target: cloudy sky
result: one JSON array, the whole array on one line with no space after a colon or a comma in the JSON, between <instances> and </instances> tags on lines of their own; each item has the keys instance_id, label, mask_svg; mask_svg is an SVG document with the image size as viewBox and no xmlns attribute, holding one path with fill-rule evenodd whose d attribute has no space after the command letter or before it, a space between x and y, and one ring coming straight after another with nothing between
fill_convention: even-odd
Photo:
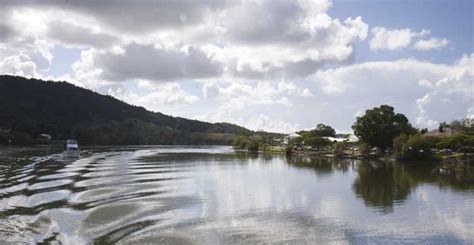
<instances>
[{"instance_id":1,"label":"cloudy sky","mask_svg":"<svg viewBox=\"0 0 474 245\"><path fill-rule=\"evenodd\" d=\"M388 103L409 117L415 126L434 128L440 122L474 116L474 6L471 0L460 1L358 0L274 1L161 1L145 0L131 1L67 0L45 1L0 0L0 74L10 74L54 80L63 80L149 109L172 115L214 122L231 122L256 130L286 132L314 127L318 122L328 124L340 131L349 131L356 117L369 108Z\"/></svg>"}]
</instances>

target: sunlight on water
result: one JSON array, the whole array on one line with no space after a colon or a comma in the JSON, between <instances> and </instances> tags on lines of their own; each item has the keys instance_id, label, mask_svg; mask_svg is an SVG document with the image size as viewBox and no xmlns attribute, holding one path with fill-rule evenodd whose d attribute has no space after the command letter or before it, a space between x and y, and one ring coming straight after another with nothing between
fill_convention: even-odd
<instances>
[{"instance_id":1,"label":"sunlight on water","mask_svg":"<svg viewBox=\"0 0 474 245\"><path fill-rule=\"evenodd\" d=\"M0 240L11 243L59 241L72 244L85 243L111 243L120 242L124 244L147 243L195 244L264 243L380 243L474 243L474 184L472 172L446 176L440 175L433 164L398 164L347 160L286 158L282 156L252 155L234 152L230 147L138 147L92 148L82 151L80 159L64 159L57 148L8 148L0 150Z\"/></svg>"}]
</instances>

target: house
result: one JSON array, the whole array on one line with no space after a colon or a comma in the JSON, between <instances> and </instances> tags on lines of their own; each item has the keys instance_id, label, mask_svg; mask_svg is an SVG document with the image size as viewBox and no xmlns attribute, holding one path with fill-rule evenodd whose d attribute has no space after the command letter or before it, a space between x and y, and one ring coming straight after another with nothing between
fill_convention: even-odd
<instances>
[{"instance_id":1,"label":"house","mask_svg":"<svg viewBox=\"0 0 474 245\"><path fill-rule=\"evenodd\" d=\"M348 135L346 135L343 137L339 136L335 137L322 137L326 139L327 139L332 142L344 142L353 143L358 142L358 137L352 134Z\"/></svg>"},{"instance_id":2,"label":"house","mask_svg":"<svg viewBox=\"0 0 474 245\"><path fill-rule=\"evenodd\" d=\"M344 142L348 140L347 138L343 138L331 137L321 137L335 143L336 142Z\"/></svg>"},{"instance_id":3,"label":"house","mask_svg":"<svg viewBox=\"0 0 474 245\"><path fill-rule=\"evenodd\" d=\"M459 133L459 132L451 128L443 126L441 126L437 129L435 129L428 132L424 134L424 136L431 137L442 137L440 138L448 137L452 136Z\"/></svg>"},{"instance_id":4,"label":"house","mask_svg":"<svg viewBox=\"0 0 474 245\"><path fill-rule=\"evenodd\" d=\"M293 133L288 135L287 135L283 138L283 142L282 140L283 145L287 145L290 140L295 139L301 137L303 137L297 133Z\"/></svg>"},{"instance_id":5,"label":"house","mask_svg":"<svg viewBox=\"0 0 474 245\"><path fill-rule=\"evenodd\" d=\"M297 138L302 137L300 134L296 133L294 133L287 135L288 140L289 139L293 139Z\"/></svg>"}]
</instances>

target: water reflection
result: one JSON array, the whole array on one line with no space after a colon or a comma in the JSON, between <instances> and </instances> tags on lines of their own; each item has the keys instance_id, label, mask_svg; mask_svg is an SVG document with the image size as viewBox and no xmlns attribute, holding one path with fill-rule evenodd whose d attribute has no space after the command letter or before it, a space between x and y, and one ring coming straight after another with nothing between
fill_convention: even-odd
<instances>
[{"instance_id":1,"label":"water reflection","mask_svg":"<svg viewBox=\"0 0 474 245\"><path fill-rule=\"evenodd\" d=\"M301 168L313 169L316 174L320 176L329 175L335 171L339 171L343 173L347 172L350 168L353 169L356 162L355 160L347 159L341 159L337 160L333 158L321 158L299 157L287 157L286 160L291 164L296 167Z\"/></svg>"},{"instance_id":2,"label":"water reflection","mask_svg":"<svg viewBox=\"0 0 474 245\"><path fill-rule=\"evenodd\" d=\"M375 241L429 243L438 241L457 242L469 242L473 240L474 218L472 214L473 186L472 172L468 170L461 173L441 174L434 164L397 164L371 161L299 158L288 158L277 155L262 155L236 152L227 147L119 147L87 149L79 160L63 159L55 148L11 148L0 151L0 240L12 243L61 242L66 244L155 243L188 244L275 243L370 243Z\"/></svg>"},{"instance_id":3,"label":"water reflection","mask_svg":"<svg viewBox=\"0 0 474 245\"><path fill-rule=\"evenodd\" d=\"M470 193L474 193L474 168L466 168L459 171L441 172L438 164L427 162L417 162L401 163L366 160L338 159L330 158L288 157L287 161L294 166L300 168L312 169L319 176L329 176L335 172L345 173L349 170L356 172L357 176L352 184L352 188L356 196L364 201L366 205L384 213L392 213L394 205L400 205L406 200L412 189L419 185L426 184L435 185L442 189L451 189Z\"/></svg>"},{"instance_id":4,"label":"water reflection","mask_svg":"<svg viewBox=\"0 0 474 245\"><path fill-rule=\"evenodd\" d=\"M353 183L353 189L357 196L363 199L366 205L378 207L384 212L392 212L394 203L402 203L407 197L409 195L412 184L406 171L398 166L390 163L376 162L377 163L369 162L362 162L358 164L357 169L358 176Z\"/></svg>"}]
</instances>

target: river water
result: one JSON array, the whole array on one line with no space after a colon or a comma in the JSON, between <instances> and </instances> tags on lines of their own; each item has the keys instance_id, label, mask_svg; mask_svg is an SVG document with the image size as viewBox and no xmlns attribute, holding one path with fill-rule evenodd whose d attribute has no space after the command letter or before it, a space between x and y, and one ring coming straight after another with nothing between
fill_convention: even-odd
<instances>
[{"instance_id":1,"label":"river water","mask_svg":"<svg viewBox=\"0 0 474 245\"><path fill-rule=\"evenodd\" d=\"M372 161L292 158L276 155L255 155L235 152L229 147L155 147L90 148L83 150L80 159L64 159L56 147L19 148L0 148L0 241L11 244L58 241L64 244L104 244L117 243L126 244L149 243L176 244L248 244L263 243L304 244L360 244L373 243L472 244L474 240L474 177L472 172L440 174L435 164L425 163L396 164Z\"/></svg>"}]
</instances>

